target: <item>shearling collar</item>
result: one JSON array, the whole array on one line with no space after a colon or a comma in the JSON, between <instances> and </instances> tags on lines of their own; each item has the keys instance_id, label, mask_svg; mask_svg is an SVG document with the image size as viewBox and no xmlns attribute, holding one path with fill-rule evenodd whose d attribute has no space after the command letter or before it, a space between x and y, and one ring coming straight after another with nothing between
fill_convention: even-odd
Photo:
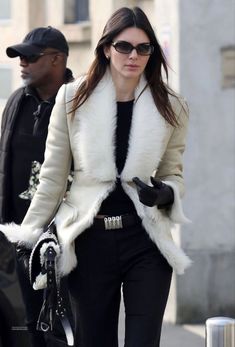
<instances>
[{"instance_id":1,"label":"shearling collar","mask_svg":"<svg viewBox=\"0 0 235 347\"><path fill-rule=\"evenodd\" d=\"M74 135L75 145L79 153L79 164L85 174L99 181L114 181L118 175L115 163L115 136L117 107L115 89L109 70L97 86L92 94L86 102L76 111L74 122L78 122L78 127L79 131ZM134 176L138 176L144 180L148 180L153 171L158 167L162 152L163 141L166 134L167 128L166 121L159 113L154 102L149 87L145 88L146 84L146 80L143 75L136 90L133 110L132 123L130 131L129 144L126 161L125 165L121 174L121 179L125 181L131 181Z\"/></svg>"}]
</instances>

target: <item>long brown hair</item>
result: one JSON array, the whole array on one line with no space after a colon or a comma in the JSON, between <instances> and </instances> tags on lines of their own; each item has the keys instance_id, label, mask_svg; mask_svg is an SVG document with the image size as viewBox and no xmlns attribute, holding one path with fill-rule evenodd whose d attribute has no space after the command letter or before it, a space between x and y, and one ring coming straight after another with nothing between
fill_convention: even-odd
<instances>
[{"instance_id":1,"label":"long brown hair","mask_svg":"<svg viewBox=\"0 0 235 347\"><path fill-rule=\"evenodd\" d=\"M165 57L156 37L153 29L146 15L139 7L135 7L132 9L126 7L122 7L115 12L108 21L103 31L102 37L100 39L95 50L95 58L87 74L85 79L81 84L76 92L73 102L71 113L74 113L76 109L80 107L88 98L104 75L109 64L109 62L104 53L104 47L110 46L115 37L126 28L133 27L141 29L146 33L150 40L150 43L154 46L154 50L148 61L145 70L145 75L155 103L157 108L161 114L171 126L176 126L178 123L169 99L169 94L174 95L173 91L169 87L163 80L162 73L162 67L164 70L168 81L168 69Z\"/></svg>"}]
</instances>

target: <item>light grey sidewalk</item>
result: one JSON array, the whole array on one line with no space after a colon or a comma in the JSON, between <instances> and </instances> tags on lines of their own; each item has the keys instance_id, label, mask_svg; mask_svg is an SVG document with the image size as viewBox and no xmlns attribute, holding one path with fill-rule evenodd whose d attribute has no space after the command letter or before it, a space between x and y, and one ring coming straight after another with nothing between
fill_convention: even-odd
<instances>
[{"instance_id":1,"label":"light grey sidewalk","mask_svg":"<svg viewBox=\"0 0 235 347\"><path fill-rule=\"evenodd\" d=\"M176 325L165 323L163 325L161 341L161 347L205 347L205 340L204 325ZM119 347L124 347L124 330L120 330L119 339Z\"/></svg>"},{"instance_id":2,"label":"light grey sidewalk","mask_svg":"<svg viewBox=\"0 0 235 347\"><path fill-rule=\"evenodd\" d=\"M203 325L175 325L167 323L164 323L162 331L161 347L205 347L205 329Z\"/></svg>"},{"instance_id":3,"label":"light grey sidewalk","mask_svg":"<svg viewBox=\"0 0 235 347\"><path fill-rule=\"evenodd\" d=\"M161 347L205 347L205 327L202 325L175 325L168 323L164 322L162 332ZM123 306L121 305L120 317L119 324L119 347L124 347L124 319Z\"/></svg>"}]
</instances>

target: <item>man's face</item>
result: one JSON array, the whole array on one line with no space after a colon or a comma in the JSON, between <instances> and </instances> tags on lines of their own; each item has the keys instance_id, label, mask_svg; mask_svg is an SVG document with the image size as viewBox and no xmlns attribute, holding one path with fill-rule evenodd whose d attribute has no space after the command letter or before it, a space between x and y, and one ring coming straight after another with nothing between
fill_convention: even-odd
<instances>
[{"instance_id":1,"label":"man's face","mask_svg":"<svg viewBox=\"0 0 235 347\"><path fill-rule=\"evenodd\" d=\"M37 88L48 83L50 81L53 68L53 63L55 56L59 54L59 52L53 49L48 48L42 52L40 56L20 56L21 75L24 85L29 85Z\"/></svg>"}]
</instances>

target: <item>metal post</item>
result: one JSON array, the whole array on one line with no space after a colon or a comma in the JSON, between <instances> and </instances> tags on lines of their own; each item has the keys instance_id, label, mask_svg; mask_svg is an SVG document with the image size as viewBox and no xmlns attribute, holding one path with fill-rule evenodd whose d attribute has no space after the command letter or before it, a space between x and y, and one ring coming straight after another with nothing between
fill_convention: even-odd
<instances>
[{"instance_id":1,"label":"metal post","mask_svg":"<svg viewBox=\"0 0 235 347\"><path fill-rule=\"evenodd\" d=\"M206 347L235 347L235 319L226 317L214 317L206 320Z\"/></svg>"}]
</instances>

